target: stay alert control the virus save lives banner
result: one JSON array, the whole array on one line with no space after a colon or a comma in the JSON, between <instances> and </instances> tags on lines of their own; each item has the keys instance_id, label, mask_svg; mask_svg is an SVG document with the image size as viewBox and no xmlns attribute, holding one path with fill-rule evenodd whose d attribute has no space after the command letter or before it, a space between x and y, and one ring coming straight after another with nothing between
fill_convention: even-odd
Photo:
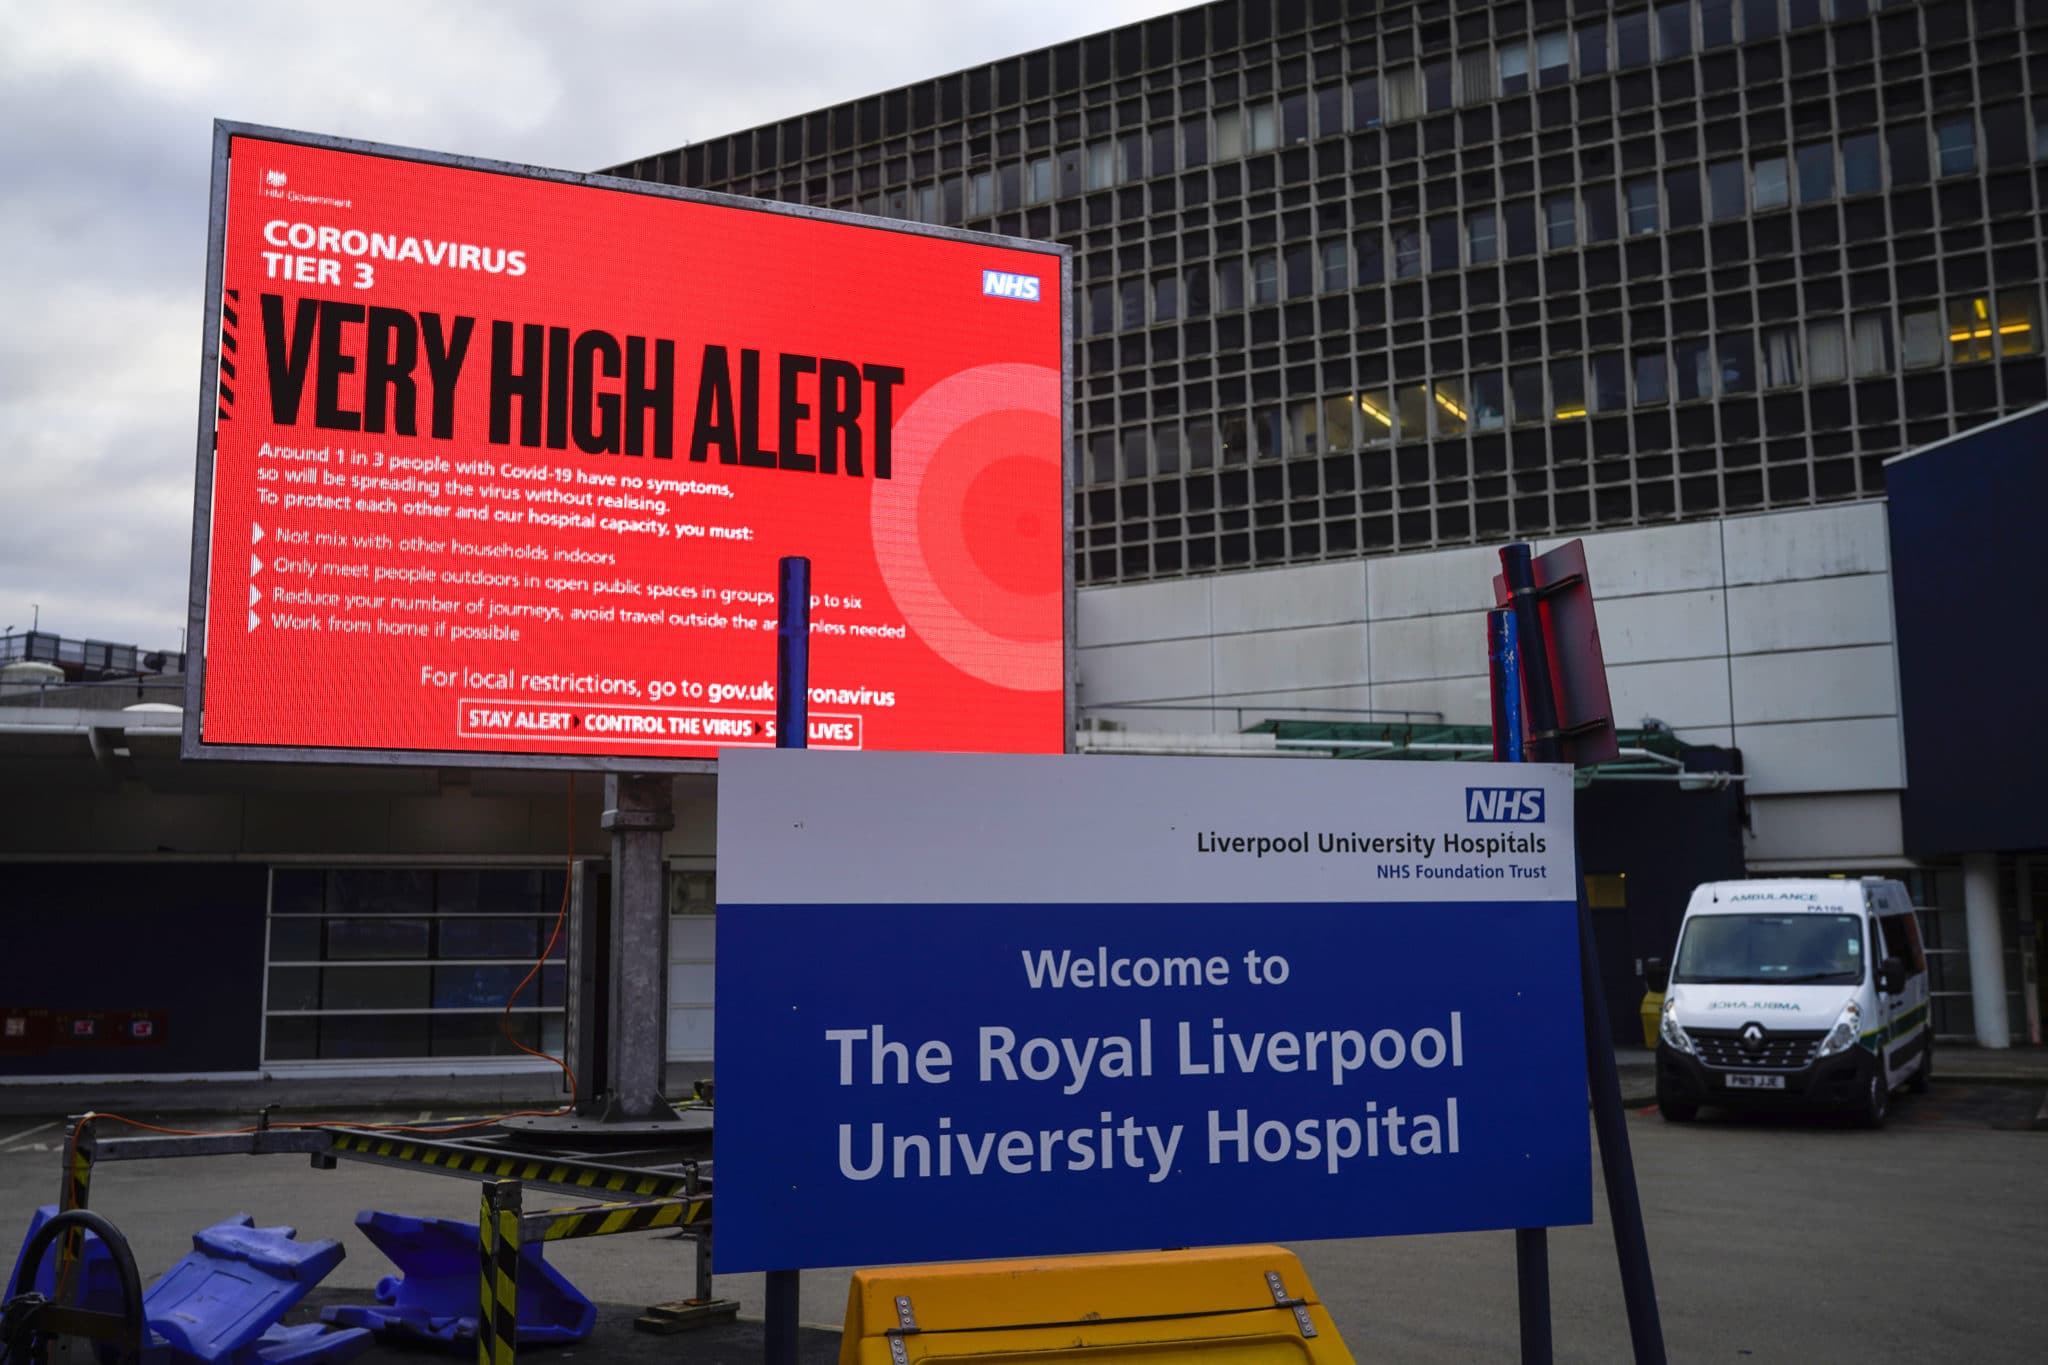
<instances>
[{"instance_id":1,"label":"stay alert control the virus save lives banner","mask_svg":"<svg viewBox=\"0 0 2048 1365\"><path fill-rule=\"evenodd\" d=\"M210 483L202 482L206 670L200 752L266 746L339 750L706 758L723 746L773 745L776 563L787 554L812 560L810 744L828 748L1034 752L1064 747L1063 256L1015 242L925 235L894 228L234 133L226 138L218 377Z\"/></svg>"}]
</instances>

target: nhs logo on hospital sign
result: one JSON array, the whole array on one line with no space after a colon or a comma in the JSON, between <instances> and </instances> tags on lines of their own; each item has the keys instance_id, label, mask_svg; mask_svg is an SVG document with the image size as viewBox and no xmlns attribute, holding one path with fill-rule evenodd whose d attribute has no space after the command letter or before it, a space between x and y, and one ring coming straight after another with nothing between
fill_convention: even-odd
<instances>
[{"instance_id":1,"label":"nhs logo on hospital sign","mask_svg":"<svg viewBox=\"0 0 2048 1365\"><path fill-rule=\"evenodd\" d=\"M1466 805L1466 819L1468 823L1540 823L1544 821L1544 791L1539 788L1503 788L1469 787L1465 789Z\"/></svg>"},{"instance_id":2,"label":"nhs logo on hospital sign","mask_svg":"<svg viewBox=\"0 0 2048 1365\"><path fill-rule=\"evenodd\" d=\"M1040 279L1035 276L991 270L983 270L982 281L984 295L1036 302L1040 297Z\"/></svg>"}]
</instances>

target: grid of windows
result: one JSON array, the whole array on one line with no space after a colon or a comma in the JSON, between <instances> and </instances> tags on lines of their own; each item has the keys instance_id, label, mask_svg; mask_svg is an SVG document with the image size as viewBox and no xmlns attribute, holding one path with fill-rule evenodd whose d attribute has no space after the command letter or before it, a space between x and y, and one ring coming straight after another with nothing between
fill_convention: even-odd
<instances>
[{"instance_id":1,"label":"grid of windows","mask_svg":"<svg viewBox=\"0 0 2048 1365\"><path fill-rule=\"evenodd\" d=\"M1076 252L1076 578L1102 583L1807 504L1881 493L1884 457L2048 397L2042 342L2040 198L2048 201L2048 0L1685 0L1623 8L1601 0L1227 0L632 163L619 174L1067 242Z\"/></svg>"}]
</instances>

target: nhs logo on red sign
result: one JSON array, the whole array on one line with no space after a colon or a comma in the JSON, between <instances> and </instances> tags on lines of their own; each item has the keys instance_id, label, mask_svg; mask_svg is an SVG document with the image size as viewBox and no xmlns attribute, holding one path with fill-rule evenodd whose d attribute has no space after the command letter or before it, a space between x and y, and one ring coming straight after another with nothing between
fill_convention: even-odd
<instances>
[{"instance_id":1,"label":"nhs logo on red sign","mask_svg":"<svg viewBox=\"0 0 2048 1365\"><path fill-rule=\"evenodd\" d=\"M983 295L1030 301L1038 301L1040 297L1040 281L1038 277L984 269L982 273Z\"/></svg>"},{"instance_id":2,"label":"nhs logo on red sign","mask_svg":"<svg viewBox=\"0 0 2048 1365\"><path fill-rule=\"evenodd\" d=\"M1468 823L1541 823L1544 819L1544 791L1539 788L1502 788L1468 787L1466 791L1466 818Z\"/></svg>"}]
</instances>

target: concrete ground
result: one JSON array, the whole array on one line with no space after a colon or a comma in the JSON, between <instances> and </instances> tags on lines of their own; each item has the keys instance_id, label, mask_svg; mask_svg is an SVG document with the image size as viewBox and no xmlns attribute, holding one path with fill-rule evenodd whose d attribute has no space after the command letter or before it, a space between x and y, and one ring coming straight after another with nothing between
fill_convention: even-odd
<instances>
[{"instance_id":1,"label":"concrete ground","mask_svg":"<svg viewBox=\"0 0 2048 1365\"><path fill-rule=\"evenodd\" d=\"M2007 1058L1996 1065L1949 1048L1930 1096L1898 1096L1887 1130L1867 1133L1826 1119L1713 1117L1678 1127L1639 1103L1628 1119L1671 1360L2039 1360L2048 1341L2048 1299L2038 1281L2048 1234L2048 1134L2034 1130L2048 1099L2048 1068ZM332 1172L310 1171L303 1157L220 1157L100 1165L91 1202L130 1236L146 1281L183 1253L193 1230L237 1212L345 1242L349 1256L322 1291L361 1297L388 1268L350 1226L357 1209L475 1219L479 1187L461 1179L347 1164ZM1515 1358L1516 1318L1513 1240L1507 1232L1298 1244L1295 1248L1348 1343L1358 1357L1427 1362ZM649 1337L629 1329L638 1307L688 1295L692 1244L656 1232L551 1245L547 1256L602 1307L599 1339L579 1349L605 1360L759 1360L760 1276L718 1277L717 1293L739 1299L746 1323L703 1336ZM1550 1232L1557 1357L1561 1362L1626 1360L1628 1339L1613 1252L1597 1180L1594 1224ZM61 1129L29 1115L0 1123L0 1227L24 1227L31 1207L55 1199ZM804 1273L805 1360L834 1359L850 1271ZM1624 1089L1641 1101L1643 1067L1625 1067ZM566 1359L566 1353L521 1352L521 1359Z\"/></svg>"}]
</instances>

